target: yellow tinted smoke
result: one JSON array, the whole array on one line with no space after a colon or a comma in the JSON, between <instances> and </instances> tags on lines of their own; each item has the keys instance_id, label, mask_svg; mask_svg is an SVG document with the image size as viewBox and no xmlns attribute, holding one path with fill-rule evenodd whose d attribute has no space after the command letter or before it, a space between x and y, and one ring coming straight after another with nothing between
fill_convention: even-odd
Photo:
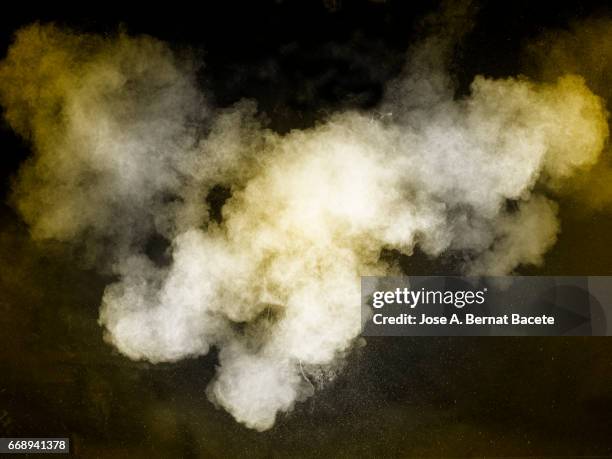
<instances>
[{"instance_id":1,"label":"yellow tinted smoke","mask_svg":"<svg viewBox=\"0 0 612 459\"><path fill-rule=\"evenodd\" d=\"M101 247L117 280L105 289L100 316L108 340L129 358L165 362L207 353L212 345L218 347L220 367L208 390L209 397L248 426L262 431L273 426L278 412L290 410L296 401L312 394L312 382L333 374L360 333L359 282L360 275L394 273L394 267L380 260L381 250L392 249L410 255L416 246L432 258L451 251L464 255L466 273L508 274L522 264L539 264L560 230L554 194L597 162L608 133L604 108L579 75L563 75L544 84L522 79L493 80L477 76L467 97L455 99L444 63L449 40L431 40L415 48L404 74L389 87L379 111L391 114L383 119L373 113L348 111L335 114L312 128L280 135L260 127L248 102L217 113L209 109L199 89L192 60L177 58L166 45L147 37L79 35L50 26L33 25L20 31L0 67L0 98L10 125L33 144L34 156L21 167L12 199L37 238L51 238ZM210 221L205 196L216 183L231 188L232 195L222 208L222 222ZM168 265L152 262L144 247L153 234L170 240Z\"/></svg>"},{"instance_id":2,"label":"yellow tinted smoke","mask_svg":"<svg viewBox=\"0 0 612 459\"><path fill-rule=\"evenodd\" d=\"M579 74L584 78L589 89L606 101L609 112L612 101L612 21L608 17L577 22L568 30L556 30L547 32L527 47L525 58L527 72L549 82L566 73ZM587 173L578 174L567 181L563 190L564 194L581 204L575 208L585 210L591 209L609 210L612 203L612 150L607 146L593 168Z\"/></svg>"}]
</instances>

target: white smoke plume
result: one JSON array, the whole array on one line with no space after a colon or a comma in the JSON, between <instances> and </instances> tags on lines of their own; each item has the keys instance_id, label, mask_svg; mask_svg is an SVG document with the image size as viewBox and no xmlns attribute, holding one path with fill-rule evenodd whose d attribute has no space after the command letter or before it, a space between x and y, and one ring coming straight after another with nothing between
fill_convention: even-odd
<instances>
[{"instance_id":1,"label":"white smoke plume","mask_svg":"<svg viewBox=\"0 0 612 459\"><path fill-rule=\"evenodd\" d=\"M382 249L395 249L409 256L417 246L432 258L450 252L463 254L465 273L504 275L525 264L539 264L559 233L554 193L569 178L595 164L608 135L605 111L599 98L592 94L578 75L564 75L552 83L540 84L519 78L498 80L476 77L467 96L456 100L451 77L446 73L446 41L431 39L413 48L404 73L388 87L385 99L375 113L339 112L314 127L281 135L261 127L253 103L244 102L223 111L209 107L196 82L196 64L153 38L122 35L112 38L76 34L48 25L34 25L21 30L0 67L0 97L8 123L31 142L34 153L18 174L12 200L36 238L85 243L93 257L111 258L111 270L118 278L104 292L99 319L107 340L128 358L169 363L219 349L219 369L207 389L209 398L251 429L271 429L278 415L313 393L313 384L335 371L360 334L360 275L396 273L396 268L380 259ZM168 264L152 262L143 246L156 233L171 241ZM211 218L205 197L216 184L231 189L231 196L222 207L222 220Z\"/></svg>"}]
</instances>

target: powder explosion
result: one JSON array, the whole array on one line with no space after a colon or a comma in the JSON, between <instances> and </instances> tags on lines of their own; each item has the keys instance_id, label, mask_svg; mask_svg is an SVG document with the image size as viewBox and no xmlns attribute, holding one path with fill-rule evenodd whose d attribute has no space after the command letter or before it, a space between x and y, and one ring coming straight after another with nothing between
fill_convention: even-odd
<instances>
[{"instance_id":1,"label":"powder explosion","mask_svg":"<svg viewBox=\"0 0 612 459\"><path fill-rule=\"evenodd\" d=\"M104 292L99 319L108 342L130 359L171 362L208 353L212 345L219 349L219 368L207 391L209 398L251 429L266 430L273 426L278 413L288 411L336 373L360 334L360 275L397 274L399 268L380 259L382 249L395 249L409 256L416 246L432 258L450 252L462 254L465 272L473 274L506 274L522 264L539 264L560 230L553 196L598 162L609 132L602 100L576 74L558 75L546 84L519 78L499 80L477 77L468 96L458 99L446 68L453 41L437 34L413 47L403 74L388 86L384 100L374 113L350 111L335 114L312 128L280 135L262 126L251 101L223 110L209 106L196 81L196 60L176 53L155 38L120 35L112 38L76 33L49 25L33 25L19 31L0 69L0 98L10 127L31 142L34 155L23 166L14 185L12 201L30 227L33 239L53 239L86 246L88 261L117 277ZM211 218L206 197L216 185L232 190L219 219ZM146 243L157 236L170 241L167 260L154 260L147 254Z\"/></svg>"}]
</instances>

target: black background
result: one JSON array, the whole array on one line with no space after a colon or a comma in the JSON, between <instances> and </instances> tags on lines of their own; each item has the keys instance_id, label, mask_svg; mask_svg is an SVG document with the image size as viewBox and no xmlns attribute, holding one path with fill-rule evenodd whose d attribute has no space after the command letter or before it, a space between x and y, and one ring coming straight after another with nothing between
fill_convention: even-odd
<instances>
[{"instance_id":1,"label":"black background","mask_svg":"<svg viewBox=\"0 0 612 459\"><path fill-rule=\"evenodd\" d=\"M8 205L3 204L0 214L0 430L2 436L70 436L78 454L84 457L128 457L327 456L494 455L517 456L612 455L612 341L607 338L368 338L368 345L351 355L346 369L334 382L288 414L280 415L275 428L262 434L248 430L208 402L204 390L214 373L216 354L175 364L153 365L126 360L103 342L97 319L99 302L108 278L76 266L63 248L50 242L43 252L27 238L27 228ZM437 2L401 1L312 1L208 2L189 7L173 3L135 7L90 4L86 7L52 8L4 12L0 20L0 42L4 54L16 29L33 21L52 22L86 32L114 33L121 24L130 34L147 33L179 47L189 46L202 53L201 85L214 106L225 107L243 98L255 99L273 129L282 132L311 125L339 108L373 108L380 99L385 82L399 74L408 48L417 38L420 17L437 9ZM523 73L523 46L547 29L564 29L574 21L589 17L612 17L607 2L490 1L480 3L474 28L457 51L453 65L460 95L476 74L501 77ZM561 205L563 232L542 269L523 269L525 274L612 275L612 259L608 248L612 220L607 214L577 215L568 202ZM6 199L11 177L30 153L27 145L2 124L0 130L2 197ZM418 254L401 262L412 274L449 274L455 271L453 260L431 261Z\"/></svg>"}]
</instances>

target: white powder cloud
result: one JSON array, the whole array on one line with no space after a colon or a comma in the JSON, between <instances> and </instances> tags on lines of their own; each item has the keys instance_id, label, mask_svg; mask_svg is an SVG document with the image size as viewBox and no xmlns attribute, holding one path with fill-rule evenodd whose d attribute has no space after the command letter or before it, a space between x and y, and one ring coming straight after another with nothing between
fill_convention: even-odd
<instances>
[{"instance_id":1,"label":"white powder cloud","mask_svg":"<svg viewBox=\"0 0 612 459\"><path fill-rule=\"evenodd\" d=\"M0 67L0 97L8 121L17 132L31 140L34 156L20 170L12 200L32 229L32 237L80 242L91 248L93 260L107 259L118 280L106 287L99 315L107 340L129 358L166 363L208 353L213 346L219 349L219 369L207 389L208 397L250 428L265 430L273 426L277 416L313 393L313 383L332 376L361 333L359 276L394 273L396 268L379 259L382 249L395 249L410 255L416 246L432 257L450 251L464 254L466 272L478 274L508 274L522 264L539 264L560 230L552 194L565 180L595 164L608 136L606 117L600 99L591 93L579 76L565 75L553 83L540 84L522 79L493 80L477 76L468 96L456 100L446 65L447 42L433 38L414 48L404 73L390 85L378 112L391 114L382 118L365 112L339 112L312 128L281 135L263 128L257 121L253 104L245 102L223 112L210 109L197 86L193 62L172 53L167 46L149 37L102 38L36 25L21 30ZM210 218L205 196L218 184L232 189L219 221ZM144 246L154 234L170 240L168 264L152 262Z\"/></svg>"}]
</instances>

